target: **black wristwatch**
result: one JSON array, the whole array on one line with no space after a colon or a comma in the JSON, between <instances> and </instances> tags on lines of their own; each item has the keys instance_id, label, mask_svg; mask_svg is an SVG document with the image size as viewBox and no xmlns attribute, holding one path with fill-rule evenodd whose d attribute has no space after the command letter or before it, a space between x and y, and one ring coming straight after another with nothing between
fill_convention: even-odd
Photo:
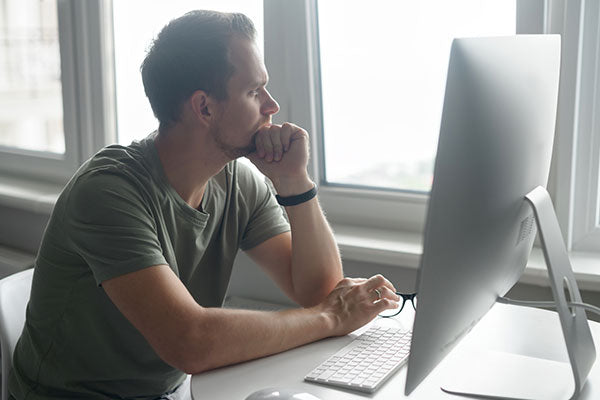
<instances>
[{"instance_id":1,"label":"black wristwatch","mask_svg":"<svg viewBox=\"0 0 600 400\"><path fill-rule=\"evenodd\" d=\"M315 197L317 193L317 189L316 185L308 191L297 195L283 197L283 196L276 195L276 199L279 204L283 206L292 206L300 204L308 201Z\"/></svg>"}]
</instances>

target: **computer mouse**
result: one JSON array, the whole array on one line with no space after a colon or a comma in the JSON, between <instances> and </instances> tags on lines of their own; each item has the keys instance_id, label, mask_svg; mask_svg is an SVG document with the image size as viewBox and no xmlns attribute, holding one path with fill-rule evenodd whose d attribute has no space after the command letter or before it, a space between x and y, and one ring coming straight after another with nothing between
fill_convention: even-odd
<instances>
[{"instance_id":1,"label":"computer mouse","mask_svg":"<svg viewBox=\"0 0 600 400\"><path fill-rule=\"evenodd\" d=\"M319 398L309 393L300 390L287 388L282 388L272 387L259 390L249 395L245 400L320 400Z\"/></svg>"}]
</instances>

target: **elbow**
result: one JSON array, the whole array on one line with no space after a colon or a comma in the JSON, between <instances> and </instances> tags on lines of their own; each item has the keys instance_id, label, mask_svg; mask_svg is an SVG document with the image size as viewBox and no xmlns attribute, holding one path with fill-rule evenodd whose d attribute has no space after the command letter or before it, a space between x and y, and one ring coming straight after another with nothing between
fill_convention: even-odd
<instances>
[{"instance_id":1,"label":"elbow","mask_svg":"<svg viewBox=\"0 0 600 400\"><path fill-rule=\"evenodd\" d=\"M190 354L198 352L182 351L175 354L170 354L169 359L163 358L166 362L179 370L187 374L197 374L203 372L207 369L202 363L203 357L199 356L194 357Z\"/></svg>"},{"instance_id":2,"label":"elbow","mask_svg":"<svg viewBox=\"0 0 600 400\"><path fill-rule=\"evenodd\" d=\"M297 296L295 300L301 307L306 308L314 307L323 302L326 298L331 292L335 286L323 285L322 287L316 288L310 292L305 293L301 296Z\"/></svg>"},{"instance_id":3,"label":"elbow","mask_svg":"<svg viewBox=\"0 0 600 400\"><path fill-rule=\"evenodd\" d=\"M338 279L338 276L330 276L329 279L323 279L317 284L313 284L310 289L306 288L299 294L296 290L294 293L293 300L299 305L304 308L308 308L313 307L323 302L327 297L337 286L343 278Z\"/></svg>"},{"instance_id":4,"label":"elbow","mask_svg":"<svg viewBox=\"0 0 600 400\"><path fill-rule=\"evenodd\" d=\"M180 324L180 329L173 330L169 336L158 340L150 341L151 345L162 360L173 367L178 369L188 374L197 374L217 367L213 359L215 355L213 349L215 348L214 337L210 332L210 329L204 329L205 324L202 323L202 316L197 315L188 323Z\"/></svg>"},{"instance_id":5,"label":"elbow","mask_svg":"<svg viewBox=\"0 0 600 400\"><path fill-rule=\"evenodd\" d=\"M190 360L183 362L179 367L175 367L177 368L183 372L190 375L199 374L206 371L210 370L211 368L198 362L198 360Z\"/></svg>"},{"instance_id":6,"label":"elbow","mask_svg":"<svg viewBox=\"0 0 600 400\"><path fill-rule=\"evenodd\" d=\"M159 355L165 362L174 367L187 374L198 374L207 371L216 367L211 359L212 355L210 354L209 345L205 345L199 344L207 339L198 337L193 334L188 336L195 336L198 340L191 340L186 337L182 337L176 340L177 342L176 349L172 349L168 352L159 353Z\"/></svg>"},{"instance_id":7,"label":"elbow","mask_svg":"<svg viewBox=\"0 0 600 400\"><path fill-rule=\"evenodd\" d=\"M177 338L168 339L169 343L162 346L152 346L163 361L175 368L187 374L196 374L204 371L208 369L204 362L206 359L200 346L188 337L193 336L185 334Z\"/></svg>"},{"instance_id":8,"label":"elbow","mask_svg":"<svg viewBox=\"0 0 600 400\"><path fill-rule=\"evenodd\" d=\"M218 338L212 334L209 329L204 329L197 324L194 328L183 334L178 341L178 351L173 355L173 366L187 374L197 374L222 366L218 352L219 347Z\"/></svg>"}]
</instances>

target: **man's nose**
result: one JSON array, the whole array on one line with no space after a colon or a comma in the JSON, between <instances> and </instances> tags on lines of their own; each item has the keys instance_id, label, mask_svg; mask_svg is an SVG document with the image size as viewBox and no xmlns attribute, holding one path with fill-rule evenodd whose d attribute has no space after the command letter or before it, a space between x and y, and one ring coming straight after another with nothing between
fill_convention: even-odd
<instances>
[{"instance_id":1,"label":"man's nose","mask_svg":"<svg viewBox=\"0 0 600 400\"><path fill-rule=\"evenodd\" d=\"M273 98L268 91L266 91L267 97L264 103L263 103L261 111L263 115L273 115L277 113L280 109L279 105Z\"/></svg>"}]
</instances>

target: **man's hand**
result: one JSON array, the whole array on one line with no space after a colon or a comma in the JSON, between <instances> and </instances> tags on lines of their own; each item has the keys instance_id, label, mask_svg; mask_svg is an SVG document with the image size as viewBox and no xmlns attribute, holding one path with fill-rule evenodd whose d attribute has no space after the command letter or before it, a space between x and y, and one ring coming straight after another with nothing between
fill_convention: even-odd
<instances>
[{"instance_id":1,"label":"man's hand","mask_svg":"<svg viewBox=\"0 0 600 400\"><path fill-rule=\"evenodd\" d=\"M272 181L279 194L284 196L299 194L311 188L312 184L307 173L307 166L309 155L309 140L308 133L303 129L291 123L285 123L281 125L271 125L260 129L255 136L256 151L247 156L251 162L265 175Z\"/></svg>"},{"instance_id":2,"label":"man's hand","mask_svg":"<svg viewBox=\"0 0 600 400\"><path fill-rule=\"evenodd\" d=\"M399 299L392 284L379 274L369 279L342 279L321 304L311 308L302 308L272 312L263 312L201 307L194 299L182 282L167 265L156 265L103 281L102 287L112 302L143 336L164 361L185 372L192 374L273 354L327 337L347 334L359 328L377 316L383 310L394 307ZM380 300L375 288L382 294Z\"/></svg>"},{"instance_id":3,"label":"man's hand","mask_svg":"<svg viewBox=\"0 0 600 400\"><path fill-rule=\"evenodd\" d=\"M385 310L396 308L400 299L393 285L381 275L376 275L368 279L358 279L346 278L340 281L324 302L315 307L330 317L333 322L333 336L339 336L347 334L363 326Z\"/></svg>"}]
</instances>

